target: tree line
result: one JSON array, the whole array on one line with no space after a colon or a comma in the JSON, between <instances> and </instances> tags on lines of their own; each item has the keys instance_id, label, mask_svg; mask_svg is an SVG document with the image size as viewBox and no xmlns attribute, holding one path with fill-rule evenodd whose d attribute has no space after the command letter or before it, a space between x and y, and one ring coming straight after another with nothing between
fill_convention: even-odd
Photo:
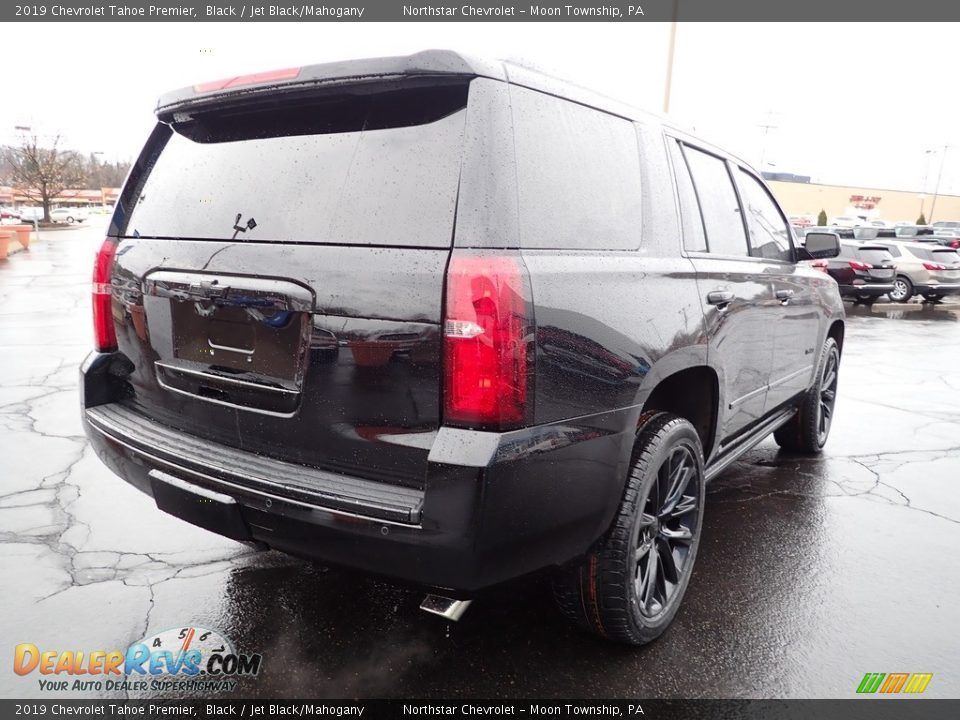
<instances>
[{"instance_id":1,"label":"tree line","mask_svg":"<svg viewBox=\"0 0 960 720\"><path fill-rule=\"evenodd\" d=\"M126 161L105 162L101 160L98 153L86 154L63 147L62 136L56 136L42 140L36 135L23 135L19 144L0 147L0 184L12 186L17 193L42 206L44 222L50 222L50 208L52 201L66 189L92 189L99 190L104 187L120 187L131 164Z\"/></svg>"}]
</instances>

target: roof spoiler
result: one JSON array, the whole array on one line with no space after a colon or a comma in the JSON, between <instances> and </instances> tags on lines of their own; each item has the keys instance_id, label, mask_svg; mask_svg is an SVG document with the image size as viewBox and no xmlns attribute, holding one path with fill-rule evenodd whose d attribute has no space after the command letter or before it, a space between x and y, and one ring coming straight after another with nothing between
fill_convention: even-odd
<instances>
[{"instance_id":1,"label":"roof spoiler","mask_svg":"<svg viewBox=\"0 0 960 720\"><path fill-rule=\"evenodd\" d=\"M190 86L164 94L159 98L156 113L160 120L169 122L188 118L193 110L209 109L215 106L241 104L269 95L304 92L309 93L333 87L430 77L465 78L482 76L506 81L506 74L502 64L482 61L448 50L427 50L414 55L344 61L257 73Z\"/></svg>"}]
</instances>

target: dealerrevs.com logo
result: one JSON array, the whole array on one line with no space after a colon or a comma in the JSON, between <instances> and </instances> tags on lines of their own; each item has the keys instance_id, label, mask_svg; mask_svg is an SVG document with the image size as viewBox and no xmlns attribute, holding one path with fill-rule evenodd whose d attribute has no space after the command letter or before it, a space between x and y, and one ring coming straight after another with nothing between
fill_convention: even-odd
<instances>
[{"instance_id":1,"label":"dealerrevs.com logo","mask_svg":"<svg viewBox=\"0 0 960 720\"><path fill-rule=\"evenodd\" d=\"M262 654L237 653L228 639L216 631L197 627L172 628L144 638L125 650L62 650L42 649L31 643L21 643L15 647L13 668L16 675L27 676L37 672L40 690L53 692L74 691L195 691L204 692L233 691L239 678L256 676L262 667Z\"/></svg>"}]
</instances>

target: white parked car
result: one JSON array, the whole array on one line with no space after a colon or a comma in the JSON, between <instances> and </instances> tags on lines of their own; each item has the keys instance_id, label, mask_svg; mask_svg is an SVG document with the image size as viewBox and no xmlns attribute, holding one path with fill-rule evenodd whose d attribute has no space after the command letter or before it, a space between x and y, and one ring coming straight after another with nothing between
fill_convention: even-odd
<instances>
[{"instance_id":1,"label":"white parked car","mask_svg":"<svg viewBox=\"0 0 960 720\"><path fill-rule=\"evenodd\" d=\"M89 214L87 210L83 208L58 208L50 211L50 217L53 222L72 224L76 222L83 222L88 218Z\"/></svg>"},{"instance_id":2,"label":"white parked car","mask_svg":"<svg viewBox=\"0 0 960 720\"><path fill-rule=\"evenodd\" d=\"M853 228L862 226L864 222L861 218L850 216L836 216L830 221L830 225L841 228Z\"/></svg>"},{"instance_id":3,"label":"white parked car","mask_svg":"<svg viewBox=\"0 0 960 720\"><path fill-rule=\"evenodd\" d=\"M20 221L24 223L31 223L35 220L39 221L43 221L43 209L40 207L23 207L16 211L19 213Z\"/></svg>"}]
</instances>

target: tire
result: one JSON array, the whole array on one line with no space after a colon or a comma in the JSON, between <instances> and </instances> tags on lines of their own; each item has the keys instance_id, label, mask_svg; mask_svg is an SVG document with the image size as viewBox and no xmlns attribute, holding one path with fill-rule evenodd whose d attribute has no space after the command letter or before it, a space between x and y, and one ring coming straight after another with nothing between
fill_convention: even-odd
<instances>
[{"instance_id":1,"label":"tire","mask_svg":"<svg viewBox=\"0 0 960 720\"><path fill-rule=\"evenodd\" d=\"M641 645L656 639L667 629L677 612L689 582L700 541L705 493L702 446L696 431L687 420L668 413L657 412L644 415L636 440L623 498L612 527L608 533L582 561L558 572L553 585L555 599L561 613L578 625L605 639L631 645Z\"/></svg>"},{"instance_id":2,"label":"tire","mask_svg":"<svg viewBox=\"0 0 960 720\"><path fill-rule=\"evenodd\" d=\"M72 216L68 216L65 221L69 224L73 224L75 222L73 217Z\"/></svg>"},{"instance_id":3,"label":"tire","mask_svg":"<svg viewBox=\"0 0 960 720\"><path fill-rule=\"evenodd\" d=\"M931 302L939 302L943 300L944 294L931 293L924 295L924 300Z\"/></svg>"},{"instance_id":4,"label":"tire","mask_svg":"<svg viewBox=\"0 0 960 720\"><path fill-rule=\"evenodd\" d=\"M869 306L871 306L879 299L875 296L869 295L861 295L856 298L856 302Z\"/></svg>"},{"instance_id":5,"label":"tire","mask_svg":"<svg viewBox=\"0 0 960 720\"><path fill-rule=\"evenodd\" d=\"M891 301L904 303L909 302L914 293L914 289L911 280L905 276L900 275L895 278L895 289L888 294L888 297Z\"/></svg>"},{"instance_id":6,"label":"tire","mask_svg":"<svg viewBox=\"0 0 960 720\"><path fill-rule=\"evenodd\" d=\"M834 339L828 337L823 346L819 357L815 384L806 392L798 411L790 421L774 432L774 439L783 450L808 454L817 454L822 450L829 436L835 409L840 355L838 345Z\"/></svg>"}]
</instances>

